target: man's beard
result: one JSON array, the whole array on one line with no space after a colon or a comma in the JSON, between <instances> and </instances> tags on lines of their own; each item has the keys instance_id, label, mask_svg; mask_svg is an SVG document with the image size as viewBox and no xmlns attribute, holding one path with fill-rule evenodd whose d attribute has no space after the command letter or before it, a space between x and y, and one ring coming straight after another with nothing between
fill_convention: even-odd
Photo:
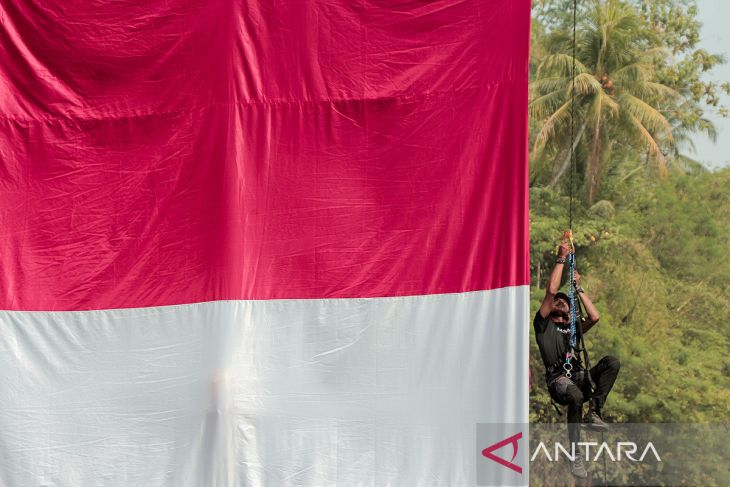
<instances>
[{"instance_id":1,"label":"man's beard","mask_svg":"<svg viewBox=\"0 0 730 487\"><path fill-rule=\"evenodd\" d=\"M567 313L560 311L553 311L552 310L551 315L553 318L563 318L561 319L567 321L569 317L568 313Z\"/></svg>"}]
</instances>

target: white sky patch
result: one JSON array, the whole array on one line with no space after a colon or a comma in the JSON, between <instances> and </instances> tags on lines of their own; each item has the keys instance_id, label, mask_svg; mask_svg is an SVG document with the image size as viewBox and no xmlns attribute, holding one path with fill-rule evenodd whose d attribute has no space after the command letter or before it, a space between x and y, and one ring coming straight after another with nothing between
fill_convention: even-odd
<instances>
[{"instance_id":1,"label":"white sky patch","mask_svg":"<svg viewBox=\"0 0 730 487\"><path fill-rule=\"evenodd\" d=\"M727 21L730 17L730 0L697 0L699 11L699 19L702 23L700 47L705 48L710 52L725 55L727 63L716 67L705 79L716 81L721 83L730 81L730 31L727 27ZM707 109L707 117L716 124L718 135L717 143L713 143L706 135L693 135L693 140L696 147L696 153L687 155L698 160L710 168L730 167L730 119L721 117L715 109ZM721 103L730 108L730 96L724 95Z\"/></svg>"}]
</instances>

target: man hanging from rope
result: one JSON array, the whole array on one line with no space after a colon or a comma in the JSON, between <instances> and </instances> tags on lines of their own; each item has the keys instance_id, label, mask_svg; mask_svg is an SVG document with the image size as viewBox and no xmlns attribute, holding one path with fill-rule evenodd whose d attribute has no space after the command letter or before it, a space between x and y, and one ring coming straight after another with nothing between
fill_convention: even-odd
<instances>
[{"instance_id":1,"label":"man hanging from rope","mask_svg":"<svg viewBox=\"0 0 730 487\"><path fill-rule=\"evenodd\" d=\"M558 292L564 268L567 261L572 258L573 249L571 244L567 239L563 238L555 265L550 275L546 290L546 295L534 319L534 326L537 342L543 362L546 368L546 378L549 392L553 400L559 404L568 406L567 420L569 441L575 445L576 454L579 450L577 444L580 440L580 432L581 422L585 422L588 428L598 431L607 431L608 425L602 420L601 410L616 379L620 366L619 360L611 356L604 356L590 371L590 378L586 374L577 352L578 346L571 347L571 331L570 326L571 308L570 297L564 293ZM579 299L585 308L587 317L578 317L576 321L577 333L585 333L599 321L599 314L595 306L580 285L580 275L575 271L574 276L574 285ZM585 478L587 473L581 457L577 454L571 470L576 477ZM588 415L582 419L583 402L590 402ZM593 383L596 389L591 391Z\"/></svg>"}]
</instances>

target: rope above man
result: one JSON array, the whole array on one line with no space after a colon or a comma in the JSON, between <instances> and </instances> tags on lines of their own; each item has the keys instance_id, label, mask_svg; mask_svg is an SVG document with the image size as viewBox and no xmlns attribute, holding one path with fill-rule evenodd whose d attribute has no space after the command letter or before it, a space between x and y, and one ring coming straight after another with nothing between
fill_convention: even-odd
<instances>
[{"instance_id":1,"label":"rope above man","mask_svg":"<svg viewBox=\"0 0 730 487\"><path fill-rule=\"evenodd\" d=\"M577 348L580 342L575 340L570 328L571 314L578 311L571 308L571 300L569 296L559 291L562 276L566 262L573 257L574 249L569 240L564 236L560 246L557 259L549 278L544 299L533 321L538 346L545 367L548 390L553 400L559 404L568 406L567 422L569 439L576 452L580 436L581 423L585 422L588 427L597 431L607 431L609 426L602 419L601 410L616 379L620 366L619 360L611 356L605 356L593 367L589 369L590 379L580 359ZM592 301L580 285L581 277L577 270L573 270L573 285L580 301L585 309L587 317L579 316L576 324L581 335L591 329L599 320L599 313ZM587 474L582 458L577 454L571 470L576 477L585 478ZM584 419L582 416L584 402L589 402L589 410ZM570 362L570 368L565 367L566 362ZM594 383L596 390L591 390Z\"/></svg>"}]
</instances>

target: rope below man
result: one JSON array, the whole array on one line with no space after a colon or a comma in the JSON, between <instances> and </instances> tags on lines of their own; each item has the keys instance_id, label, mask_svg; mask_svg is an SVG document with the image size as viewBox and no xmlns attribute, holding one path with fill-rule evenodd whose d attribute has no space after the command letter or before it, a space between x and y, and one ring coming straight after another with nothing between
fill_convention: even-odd
<instances>
[{"instance_id":1,"label":"rope below man","mask_svg":"<svg viewBox=\"0 0 730 487\"><path fill-rule=\"evenodd\" d=\"M588 377L575 347L571 347L570 324L571 305L569 296L559 291L562 276L565 264L573 252L573 247L565 237L560 246L557 260L549 278L544 299L533 321L538 346L546 371L546 379L549 392L555 402L568 407L567 419L569 440L577 453L577 444L580 440L580 430L582 422L591 429L598 431L608 431L608 426L602 419L601 410L616 379L620 366L619 360L611 356L605 356L589 371L590 377ZM578 319L579 333L585 333L597 323L600 317L596 307L580 285L580 276L576 270L574 274L574 287L587 315ZM576 453L571 469L572 474L580 478L587 478L587 473L582 458ZM588 414L583 418L583 402L590 402ZM566 358L570 366L566 367ZM594 383L596 390L591 390Z\"/></svg>"}]
</instances>

